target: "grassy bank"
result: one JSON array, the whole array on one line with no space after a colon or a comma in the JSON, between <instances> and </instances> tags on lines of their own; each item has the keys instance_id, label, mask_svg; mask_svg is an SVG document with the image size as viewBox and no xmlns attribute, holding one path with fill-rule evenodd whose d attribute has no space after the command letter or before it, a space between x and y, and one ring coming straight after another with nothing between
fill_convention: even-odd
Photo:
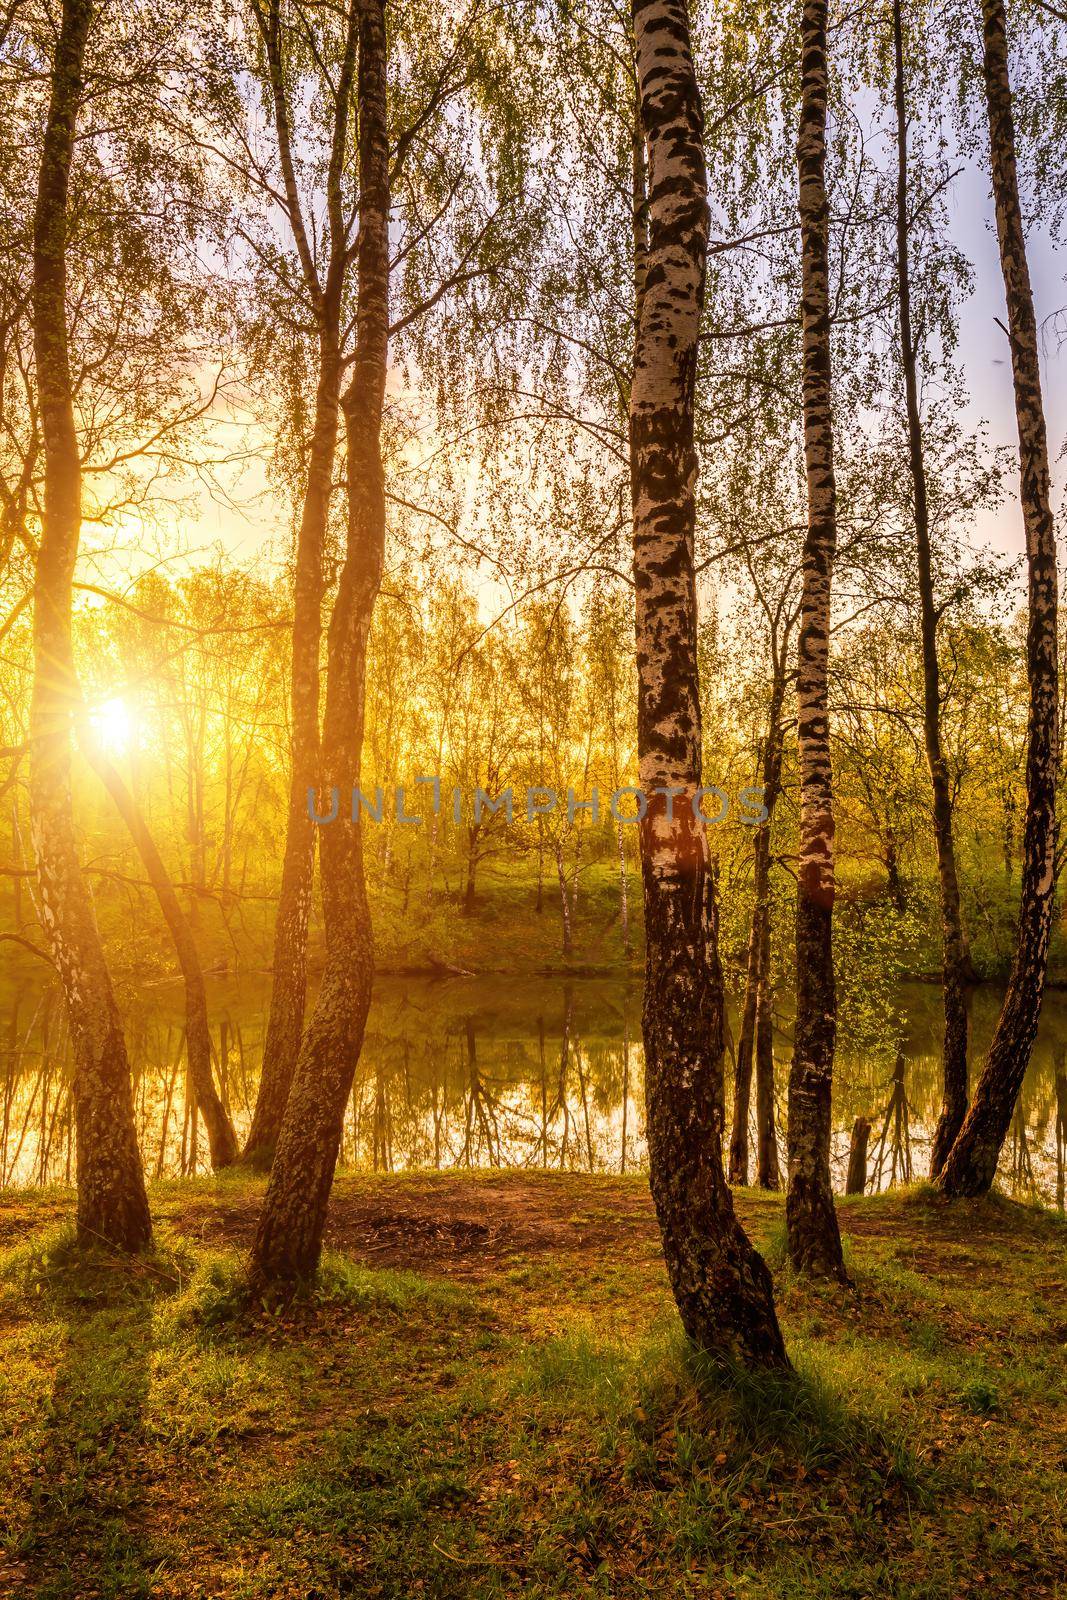
<instances>
[{"instance_id":1,"label":"grassy bank","mask_svg":"<svg viewBox=\"0 0 1067 1600\"><path fill-rule=\"evenodd\" d=\"M0 1196L1 1595L259 1597L719 1596L723 1597L1055 1595L1067 1565L1063 1492L1067 1462L1067 1230L1057 1217L997 1200L951 1209L921 1191L842 1205L855 1291L847 1296L796 1282L781 1264L779 1201L745 1194L740 1209L774 1261L784 1326L802 1381L727 1389L688 1360L677 1335L643 1179L487 1175L340 1179L327 1266L315 1297L285 1312L237 1312L240 1255L254 1222L259 1183L244 1176L157 1188L158 1252L134 1265L74 1258L64 1228L68 1195Z\"/></svg>"}]
</instances>

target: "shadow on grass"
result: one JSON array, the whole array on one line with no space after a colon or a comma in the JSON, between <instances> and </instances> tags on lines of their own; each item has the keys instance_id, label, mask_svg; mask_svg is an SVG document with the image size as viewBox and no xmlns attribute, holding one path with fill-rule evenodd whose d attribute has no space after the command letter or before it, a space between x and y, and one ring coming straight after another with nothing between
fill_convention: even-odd
<instances>
[{"instance_id":1,"label":"shadow on grass","mask_svg":"<svg viewBox=\"0 0 1067 1600\"><path fill-rule=\"evenodd\" d=\"M28 1585L25 1591L40 1600L63 1600L69 1596L138 1597L151 1593L151 1573L162 1558L145 1526L146 1493L154 1471L144 1429L153 1343L153 1309L158 1296L181 1287L183 1267L178 1257L164 1249L131 1260L104 1249L78 1247L69 1229L27 1242L7 1256L2 1275L33 1313L57 1330L60 1348L51 1391L43 1403L42 1424L18 1551Z\"/></svg>"},{"instance_id":2,"label":"shadow on grass","mask_svg":"<svg viewBox=\"0 0 1067 1600\"><path fill-rule=\"evenodd\" d=\"M756 1453L778 1452L809 1470L846 1467L852 1472L867 1467L891 1476L911 1493L919 1490L919 1468L913 1454L899 1433L886 1423L850 1405L821 1375L801 1369L790 1372L751 1371L714 1362L692 1346L684 1347L682 1358L704 1419L728 1430L741 1448Z\"/></svg>"},{"instance_id":3,"label":"shadow on grass","mask_svg":"<svg viewBox=\"0 0 1067 1600\"><path fill-rule=\"evenodd\" d=\"M712 1464L758 1462L788 1473L836 1472L893 1481L907 1495L921 1494L921 1469L901 1431L891 1422L854 1407L826 1378L804 1366L793 1372L746 1371L700 1352L673 1326L638 1351L602 1347L585 1335L550 1339L531 1354L517 1388L561 1414L581 1415L604 1430L613 1448L682 1456L687 1470L697 1474Z\"/></svg>"}]
</instances>

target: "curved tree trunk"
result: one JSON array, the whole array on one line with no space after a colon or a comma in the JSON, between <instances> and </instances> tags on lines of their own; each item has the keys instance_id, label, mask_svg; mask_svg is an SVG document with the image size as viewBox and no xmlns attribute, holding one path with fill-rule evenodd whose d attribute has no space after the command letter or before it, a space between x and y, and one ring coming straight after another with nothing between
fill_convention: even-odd
<instances>
[{"instance_id":1,"label":"curved tree trunk","mask_svg":"<svg viewBox=\"0 0 1067 1600\"><path fill-rule=\"evenodd\" d=\"M367 640L384 561L385 503L381 432L388 350L389 226L390 210L386 108L386 38L383 0L353 0L358 5L359 229L357 328L352 381L344 397L348 507L345 557L329 627L321 783L348 796L359 787L364 721ZM361 822L345 814L321 831L322 893L327 954L321 987L301 1048L250 1261L250 1281L255 1289L305 1278L317 1268L346 1107L362 1043L373 979L372 932L364 879Z\"/></svg>"},{"instance_id":2,"label":"curved tree trunk","mask_svg":"<svg viewBox=\"0 0 1067 1600\"><path fill-rule=\"evenodd\" d=\"M43 922L65 995L75 1061L74 1096L77 1142L78 1236L85 1242L100 1240L131 1251L150 1243L151 1223L137 1136L127 1051L91 897L78 860L71 789L71 718L80 700L73 659L71 629L72 587L81 529L81 465L74 417L66 318L66 243L69 177L82 85L84 54L93 11L91 0L64 0L52 74L51 95L42 151L34 229L33 310L36 370L45 459L44 513L37 561L33 634L34 676L30 716L29 801Z\"/></svg>"},{"instance_id":3,"label":"curved tree trunk","mask_svg":"<svg viewBox=\"0 0 1067 1600\"><path fill-rule=\"evenodd\" d=\"M1029 701L1022 881L1016 952L1006 996L970 1109L940 1173L939 1184L948 1195L978 1195L989 1191L1035 1041L1042 1001L1054 909L1059 716L1057 661L1057 581L1055 531L1051 506L1047 438L1041 390L1037 330L1019 198L1004 5L1001 0L983 0L983 67L988 114L993 191L1007 310L1020 450L1021 478L1020 496L1025 526L1028 581L1027 662Z\"/></svg>"},{"instance_id":4,"label":"curved tree trunk","mask_svg":"<svg viewBox=\"0 0 1067 1600\"><path fill-rule=\"evenodd\" d=\"M274 933L272 992L257 1099L242 1158L253 1164L269 1164L278 1138L300 1046L306 1004L308 924L313 890L316 832L308 807L309 776L319 769L319 682L324 544L328 520L338 428L339 372L336 329L320 340L320 371L308 474L296 552L291 680L292 760L281 885Z\"/></svg>"},{"instance_id":5,"label":"curved tree trunk","mask_svg":"<svg viewBox=\"0 0 1067 1600\"><path fill-rule=\"evenodd\" d=\"M912 325L908 225L907 116L901 0L894 0L895 91L898 147L897 216L897 253L901 348L914 505L924 689L923 714L926 755L931 778L934 830L938 864L943 940L942 978L945 1025L942 1055L943 1101L931 1152L931 1177L937 1177L966 1114L968 1093L968 1022L966 1002L967 955L953 833L953 803L949 775L941 744L941 704L936 612L933 586L928 499L916 365L918 348Z\"/></svg>"},{"instance_id":6,"label":"curved tree trunk","mask_svg":"<svg viewBox=\"0 0 1067 1600\"><path fill-rule=\"evenodd\" d=\"M705 1351L749 1366L788 1365L773 1303L770 1274L737 1221L723 1170L723 986L717 946L717 918L706 831L695 810L701 779L701 724L697 659L697 618L693 544L695 516L694 384L707 252L708 216L700 102L691 55L686 0L633 0L633 19L640 112L648 149L649 237L645 286L638 323L630 410L630 442L638 682L638 743L640 784L651 800L640 830L647 945L643 1015L650 1178L670 1280L687 1336Z\"/></svg>"},{"instance_id":7,"label":"curved tree trunk","mask_svg":"<svg viewBox=\"0 0 1067 1600\"><path fill-rule=\"evenodd\" d=\"M795 1268L846 1280L829 1169L832 1078L836 1028L836 998L832 941L834 893L834 815L828 711L828 673L832 576L836 542L836 491L833 460L828 262L829 211L825 183L827 86L827 0L805 0L802 21L802 102L798 144L799 200L802 246L803 405L808 514L804 553L797 689L800 774L800 846L796 922L797 1000L793 1058L789 1083L787 1223L789 1253Z\"/></svg>"},{"instance_id":8,"label":"curved tree trunk","mask_svg":"<svg viewBox=\"0 0 1067 1600\"><path fill-rule=\"evenodd\" d=\"M186 1006L186 1042L189 1080L207 1130L212 1167L216 1170L235 1163L239 1152L232 1122L216 1089L213 1076L211 1040L203 974L193 934L158 849L136 801L115 766L87 739L82 741L83 752L111 796L133 840L172 937L184 982Z\"/></svg>"},{"instance_id":9,"label":"curved tree trunk","mask_svg":"<svg viewBox=\"0 0 1067 1600\"><path fill-rule=\"evenodd\" d=\"M296 181L280 0L271 0L255 13L264 46L287 209L305 287L316 320L319 345L319 370L306 486L296 548L291 678L292 760L282 875L274 938L272 993L257 1100L243 1156L252 1165L269 1165L277 1141L301 1043L306 1004L308 927L314 879L316 827L309 815L308 790L320 767L319 684L324 582L323 555L330 508L339 421L342 306L351 253L342 182L355 68L356 33L350 10L345 47L337 77L326 199L329 242L325 273L321 281L309 240Z\"/></svg>"}]
</instances>

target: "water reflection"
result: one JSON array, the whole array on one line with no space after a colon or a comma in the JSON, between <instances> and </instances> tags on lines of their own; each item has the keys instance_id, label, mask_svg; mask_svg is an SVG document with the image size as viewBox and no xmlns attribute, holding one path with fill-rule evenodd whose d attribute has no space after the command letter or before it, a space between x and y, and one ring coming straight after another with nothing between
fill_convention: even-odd
<instances>
[{"instance_id":1,"label":"water reflection","mask_svg":"<svg viewBox=\"0 0 1067 1600\"><path fill-rule=\"evenodd\" d=\"M616 1173L641 1168L645 1159L639 987L609 980L485 979L438 980L382 979L377 986L361 1062L345 1122L342 1164L367 1169L517 1167ZM879 1190L924 1175L940 1098L938 1039L940 1016L937 989L914 983L898 994L899 1036L855 1052L843 1038L837 1068L833 1157L838 1188L844 1189L850 1130L860 1115L871 1121L867 1187ZM74 1176L69 1047L63 1007L56 987L10 977L0 989L0 1068L3 1072L0 1185L68 1184ZM121 996L135 1078L136 1105L146 1169L157 1177L195 1174L207 1168L207 1144L187 1082L181 988L168 984ZM1067 996L1053 990L1047 1000L1038 1044L1001 1162L1001 1182L1009 1192L1064 1205L1067 1140ZM212 983L208 997L221 1095L243 1135L254 1101L269 992L266 979ZM983 988L971 999L975 1061L992 1033L999 996ZM787 1006L776 1019L779 1130L783 1141L791 1019Z\"/></svg>"}]
</instances>

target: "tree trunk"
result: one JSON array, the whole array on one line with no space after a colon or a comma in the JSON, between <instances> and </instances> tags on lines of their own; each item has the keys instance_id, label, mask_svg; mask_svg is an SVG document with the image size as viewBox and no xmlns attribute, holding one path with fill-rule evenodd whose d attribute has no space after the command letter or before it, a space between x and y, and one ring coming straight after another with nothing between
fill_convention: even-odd
<instances>
[{"instance_id":1,"label":"tree trunk","mask_svg":"<svg viewBox=\"0 0 1067 1600\"><path fill-rule=\"evenodd\" d=\"M322 741L322 786L348 795L359 786L364 723L367 640L384 562L385 504L381 427L388 354L389 228L389 152L386 113L386 39L383 0L361 0L359 12L359 240L355 353L352 379L343 400L348 461L346 552L328 634L326 699ZM308 1277L317 1267L346 1106L360 1052L373 982L373 942L363 869L362 826L358 817L343 815L323 830L320 844L326 962L317 1003L303 1039L250 1262L250 1280L255 1290Z\"/></svg>"},{"instance_id":2,"label":"tree trunk","mask_svg":"<svg viewBox=\"0 0 1067 1600\"><path fill-rule=\"evenodd\" d=\"M771 912L770 891L771 833L775 808L781 791L783 737L782 712L785 692L789 628L775 649L767 752L764 769L764 802L768 815L760 825L760 833L765 840L764 853L756 865L762 868L761 892L763 908L756 997L755 1042L757 1153L756 1183L760 1188L777 1191L780 1187L775 1096L773 1040L773 990L771 976Z\"/></svg>"},{"instance_id":3,"label":"tree trunk","mask_svg":"<svg viewBox=\"0 0 1067 1600\"><path fill-rule=\"evenodd\" d=\"M953 803L949 775L941 744L941 699L927 491L917 369L918 344L912 328L908 225L907 114L901 0L894 0L893 15L896 82L895 87L898 148L897 211L897 253L901 354L904 380L916 540L924 687L923 710L925 747L931 780L934 831L938 865L943 941L942 961L945 1028L942 1055L943 1101L931 1152L931 1177L936 1178L966 1114L968 1093L968 1025L965 988L967 960L953 832Z\"/></svg>"},{"instance_id":4,"label":"tree trunk","mask_svg":"<svg viewBox=\"0 0 1067 1600\"><path fill-rule=\"evenodd\" d=\"M34 676L30 716L29 801L43 923L63 988L73 1043L78 1235L84 1243L100 1240L126 1250L139 1250L151 1241L151 1222L137 1138L128 1056L93 905L78 859L71 788L71 717L80 700L71 637L72 586L81 528L81 467L73 406L66 315L66 247L69 175L82 87L84 55L93 11L91 0L64 0L51 81L51 95L43 142L34 228L33 313L36 374L45 459L44 513L37 559L33 634Z\"/></svg>"},{"instance_id":5,"label":"tree trunk","mask_svg":"<svg viewBox=\"0 0 1067 1600\"><path fill-rule=\"evenodd\" d=\"M323 552L328 524L339 421L340 328L350 256L342 181L355 62L356 33L350 11L345 48L338 74L326 198L330 246L324 280L320 281L307 239L295 177L280 8L273 0L264 13L256 12L263 38L288 209L306 289L314 309L319 341L319 367L313 428L295 563L291 677L292 759L284 856L274 940L272 993L257 1100L243 1158L254 1165L269 1165L278 1137L301 1043L306 1003L308 930L314 878L316 827L309 815L308 790L320 759L319 690L323 590Z\"/></svg>"},{"instance_id":6,"label":"tree trunk","mask_svg":"<svg viewBox=\"0 0 1067 1600\"><path fill-rule=\"evenodd\" d=\"M1020 496L1025 524L1028 577L1027 663L1029 703L1021 894L1016 952L1006 996L970 1109L940 1173L939 1184L951 1196L986 1194L990 1188L1036 1037L1044 987L1055 897L1056 789L1058 773L1057 578L1054 522L1051 507L1047 438L1041 391L1037 330L1019 198L1004 5L1001 0L983 0L983 65L989 125L993 191L1007 308L1021 463Z\"/></svg>"},{"instance_id":7,"label":"tree trunk","mask_svg":"<svg viewBox=\"0 0 1067 1600\"><path fill-rule=\"evenodd\" d=\"M620 882L620 921L622 936L624 957L628 959L634 954L630 931L628 878L625 845L622 822L617 822L616 827Z\"/></svg>"},{"instance_id":8,"label":"tree trunk","mask_svg":"<svg viewBox=\"0 0 1067 1600\"><path fill-rule=\"evenodd\" d=\"M463 915L468 918L473 916L476 908L476 880L478 856L477 851L478 831L472 827L468 829L468 847L465 886L463 902Z\"/></svg>"},{"instance_id":9,"label":"tree trunk","mask_svg":"<svg viewBox=\"0 0 1067 1600\"><path fill-rule=\"evenodd\" d=\"M239 1152L232 1122L216 1090L212 1074L211 1041L203 973L192 932L164 864L142 814L116 767L87 739L81 744L86 757L107 789L131 835L170 932L184 980L186 1007L186 1042L190 1083L206 1126L212 1167L216 1170L234 1163Z\"/></svg>"},{"instance_id":10,"label":"tree trunk","mask_svg":"<svg viewBox=\"0 0 1067 1600\"><path fill-rule=\"evenodd\" d=\"M637 333L629 417L638 679L638 744L640 783L650 800L640 832L647 943L643 1020L650 1178L670 1280L687 1336L706 1352L751 1366L788 1366L773 1303L770 1273L737 1222L722 1166L724 1006L713 886L706 832L693 807L701 781L701 723L697 659L697 616L693 545L695 516L694 384L707 254L708 220L701 108L690 48L685 0L633 0L633 18L640 113L648 148L649 233L648 268ZM676 791L671 802L654 791L666 787Z\"/></svg>"},{"instance_id":11,"label":"tree trunk","mask_svg":"<svg viewBox=\"0 0 1067 1600\"><path fill-rule=\"evenodd\" d=\"M749 1131L748 1127L752 1085L759 964L762 944L762 920L761 909L758 903L753 910L747 956L746 990L735 1058L734 1084L731 1135L729 1149L728 1179L731 1184L745 1186L748 1182Z\"/></svg>"},{"instance_id":12,"label":"tree trunk","mask_svg":"<svg viewBox=\"0 0 1067 1600\"><path fill-rule=\"evenodd\" d=\"M796 930L797 1000L793 1058L789 1083L787 1223L789 1254L796 1268L846 1281L829 1168L832 1078L836 1025L836 999L832 939L834 892L834 818L828 712L828 673L832 574L836 543L836 491L833 460L828 262L829 211L825 183L826 123L828 80L826 52L827 0L805 0L802 19L802 99L798 145L799 201L802 248L803 401L808 520L804 549L797 688L800 777L800 830Z\"/></svg>"},{"instance_id":13,"label":"tree trunk","mask_svg":"<svg viewBox=\"0 0 1067 1600\"><path fill-rule=\"evenodd\" d=\"M785 687L785 662L776 658L761 772L764 806L768 815L757 827L754 854L754 897L748 954L745 1002L735 1068L733 1119L730 1147L729 1182L743 1185L748 1183L748 1124L758 1013L761 972L769 960L770 835L773 813L781 787L782 733L781 721Z\"/></svg>"},{"instance_id":14,"label":"tree trunk","mask_svg":"<svg viewBox=\"0 0 1067 1600\"><path fill-rule=\"evenodd\" d=\"M269 1164L278 1137L301 1041L306 1002L308 929L314 877L316 826L308 813L309 776L317 771L319 759L319 684L324 541L327 529L338 427L339 377L336 329L320 340L320 371L308 474L296 551L291 679L292 761L281 884L274 934L272 992L257 1099L243 1157L253 1164Z\"/></svg>"},{"instance_id":15,"label":"tree trunk","mask_svg":"<svg viewBox=\"0 0 1067 1600\"><path fill-rule=\"evenodd\" d=\"M570 958L573 953L572 908L568 889L561 842L557 839L554 843L554 850L560 895L562 950L563 958Z\"/></svg>"},{"instance_id":16,"label":"tree trunk","mask_svg":"<svg viewBox=\"0 0 1067 1600\"><path fill-rule=\"evenodd\" d=\"M871 1126L868 1119L859 1116L854 1123L851 1139L845 1191L847 1195L861 1195L865 1192L867 1177L867 1152Z\"/></svg>"},{"instance_id":17,"label":"tree trunk","mask_svg":"<svg viewBox=\"0 0 1067 1600\"><path fill-rule=\"evenodd\" d=\"M538 852L537 885L535 904L535 911L538 915L543 913L544 899L544 849L543 820L538 816Z\"/></svg>"},{"instance_id":18,"label":"tree trunk","mask_svg":"<svg viewBox=\"0 0 1067 1600\"><path fill-rule=\"evenodd\" d=\"M756 1184L760 1188L776 1191L780 1188L780 1178L776 1124L773 1042L772 990L770 974L771 930L770 903L763 924L763 934L756 1008L755 1049L757 1148Z\"/></svg>"}]
</instances>

